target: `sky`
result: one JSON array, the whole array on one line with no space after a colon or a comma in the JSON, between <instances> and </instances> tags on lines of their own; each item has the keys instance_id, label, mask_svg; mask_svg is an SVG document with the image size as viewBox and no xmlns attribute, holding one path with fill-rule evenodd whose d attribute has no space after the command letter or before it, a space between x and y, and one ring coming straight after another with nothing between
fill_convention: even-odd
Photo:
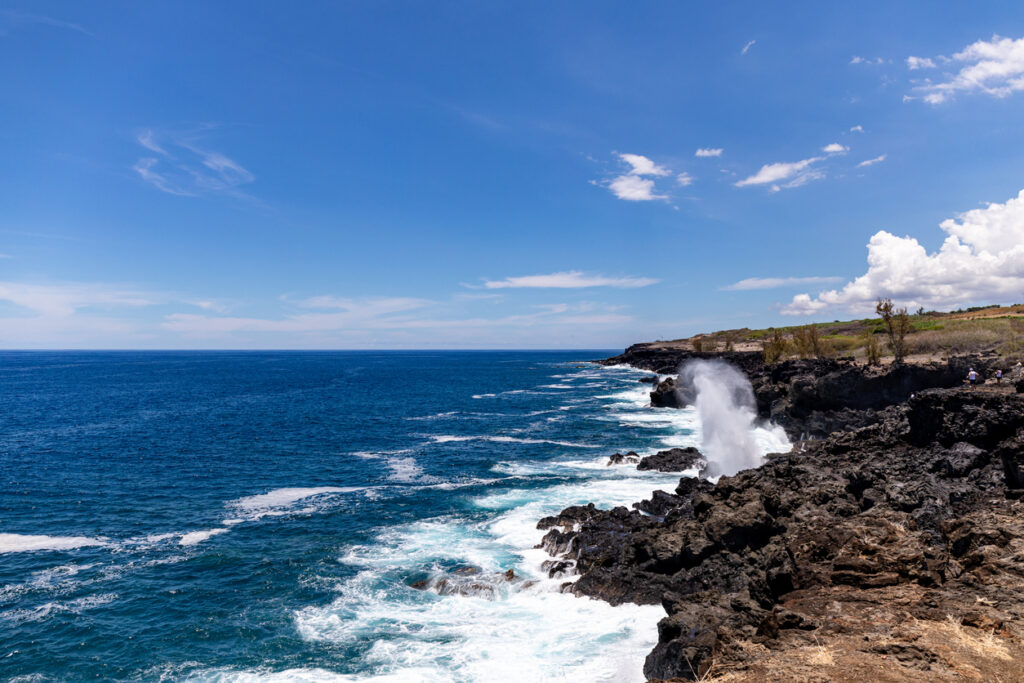
<instances>
[{"instance_id":1,"label":"sky","mask_svg":"<svg viewBox=\"0 0 1024 683\"><path fill-rule=\"evenodd\" d=\"M697 3L630 2L60 2L0 2L0 349L360 349L621 348L631 343L730 328L784 325L867 316L880 296L914 310L1024 301L1024 5L1019 2Z\"/></svg>"}]
</instances>

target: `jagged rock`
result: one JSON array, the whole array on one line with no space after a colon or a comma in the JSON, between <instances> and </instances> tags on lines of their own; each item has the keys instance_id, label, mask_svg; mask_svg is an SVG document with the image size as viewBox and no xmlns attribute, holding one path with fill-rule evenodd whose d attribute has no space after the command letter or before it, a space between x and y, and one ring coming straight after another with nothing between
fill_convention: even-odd
<instances>
[{"instance_id":1,"label":"jagged rock","mask_svg":"<svg viewBox=\"0 0 1024 683\"><path fill-rule=\"evenodd\" d=\"M637 453L630 451L624 454L620 453L616 453L610 456L607 466L630 464L636 464L640 462L640 457Z\"/></svg>"},{"instance_id":2,"label":"jagged rock","mask_svg":"<svg viewBox=\"0 0 1024 683\"><path fill-rule=\"evenodd\" d=\"M698 449L691 447L685 448L674 448L656 453L645 457L638 462L637 469L646 471L653 470L664 472L681 472L692 469L702 470L706 465L706 461Z\"/></svg>"},{"instance_id":3,"label":"jagged rock","mask_svg":"<svg viewBox=\"0 0 1024 683\"><path fill-rule=\"evenodd\" d=\"M782 648L812 647L818 638L877 637L880 623L898 635L864 645L860 650L917 671L946 665L912 640L899 638L897 629L924 622L950 629L948 615L964 615L965 628L1011 628L1024 633L1024 502L1014 499L1024 493L1024 396L1016 393L971 391L959 388L915 390L913 399L871 409L872 420L805 444L803 450L769 457L763 466L710 482L683 477L674 493L659 491L635 506L654 516L621 508L602 510L592 505L572 507L538 525L549 530L542 546L573 565L580 577L565 590L614 603L662 604L667 615L659 625L659 643L646 660L644 672L650 678L698 678L712 666L752 671ZM854 378L844 363L801 363L771 370L787 387L781 400L789 412L828 394L829 382L803 381L819 370ZM861 387L876 386L879 401L893 399L910 384L934 380L927 372L883 369L864 374ZM840 410L860 411L872 402L844 391L830 394Z\"/></svg>"}]
</instances>

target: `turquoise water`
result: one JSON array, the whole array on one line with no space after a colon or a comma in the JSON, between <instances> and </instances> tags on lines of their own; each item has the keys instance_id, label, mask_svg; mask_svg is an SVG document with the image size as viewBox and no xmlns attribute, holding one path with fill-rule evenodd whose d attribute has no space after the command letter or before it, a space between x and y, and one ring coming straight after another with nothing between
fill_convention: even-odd
<instances>
[{"instance_id":1,"label":"turquoise water","mask_svg":"<svg viewBox=\"0 0 1024 683\"><path fill-rule=\"evenodd\" d=\"M657 488L672 489L679 476L604 466L609 454L625 448L649 453L671 445L699 444L699 427L692 412L648 408L640 371L580 363L612 352L339 352L335 353L3 352L0 360L0 679L47 680L639 680L643 657L655 642L660 607L611 606L565 594L541 570L536 519L576 503L631 504ZM418 580L433 581L467 565L478 572L471 593L444 595L411 587ZM497 575L510 569L521 578L509 583Z\"/></svg>"}]
</instances>

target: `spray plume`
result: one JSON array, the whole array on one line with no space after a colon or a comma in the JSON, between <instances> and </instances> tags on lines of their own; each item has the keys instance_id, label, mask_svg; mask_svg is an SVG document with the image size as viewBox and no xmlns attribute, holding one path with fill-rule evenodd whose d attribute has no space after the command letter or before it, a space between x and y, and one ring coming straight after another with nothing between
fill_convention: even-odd
<instances>
[{"instance_id":1,"label":"spray plume","mask_svg":"<svg viewBox=\"0 0 1024 683\"><path fill-rule=\"evenodd\" d=\"M721 360L697 360L689 360L681 366L679 376L681 383L695 399L695 404L702 430L701 450L708 462L707 476L733 475L741 470L759 466L763 461L762 453L752 434L756 415L756 404L751 384L744 374L735 367Z\"/></svg>"}]
</instances>

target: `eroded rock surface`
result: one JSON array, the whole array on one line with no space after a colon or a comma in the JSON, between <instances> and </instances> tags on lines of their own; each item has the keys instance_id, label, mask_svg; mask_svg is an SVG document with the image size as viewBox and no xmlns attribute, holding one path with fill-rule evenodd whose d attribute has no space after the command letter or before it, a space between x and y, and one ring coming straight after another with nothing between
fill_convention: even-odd
<instances>
[{"instance_id":1,"label":"eroded rock surface","mask_svg":"<svg viewBox=\"0 0 1024 683\"><path fill-rule=\"evenodd\" d=\"M867 402L857 395L837 391L834 405L870 417L867 424L806 443L802 452L770 456L763 466L720 479L716 484L684 477L674 492L657 492L631 510L578 506L541 521L546 549L580 577L565 590L614 603L662 604L667 615L659 625L659 643L647 658L644 671L650 679L691 679L724 672L739 680L1024 680L1024 504L1019 499L1024 491L1024 397L1008 387L1000 392L947 389L913 390L914 397L864 413ZM823 400L832 378L806 386L801 368L790 368L788 404L799 407L808 395ZM864 383L878 382L897 398L894 380L865 376ZM837 366L820 377L848 371Z\"/></svg>"}]
</instances>

